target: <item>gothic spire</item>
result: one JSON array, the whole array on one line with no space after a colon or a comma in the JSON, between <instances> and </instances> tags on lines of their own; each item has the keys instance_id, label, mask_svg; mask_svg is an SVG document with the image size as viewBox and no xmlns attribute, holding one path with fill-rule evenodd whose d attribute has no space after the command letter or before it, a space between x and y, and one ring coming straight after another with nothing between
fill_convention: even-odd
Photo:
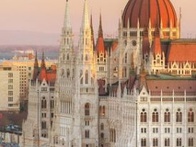
<instances>
[{"instance_id":1,"label":"gothic spire","mask_svg":"<svg viewBox=\"0 0 196 147\"><path fill-rule=\"evenodd\" d=\"M99 37L103 37L102 22L102 18L100 13L99 27L98 36Z\"/></svg>"},{"instance_id":2,"label":"gothic spire","mask_svg":"<svg viewBox=\"0 0 196 147\"><path fill-rule=\"evenodd\" d=\"M82 24L82 28L80 29L89 28L90 27L89 18L88 4L88 0L84 0L84 6L83 13Z\"/></svg>"},{"instance_id":3,"label":"gothic spire","mask_svg":"<svg viewBox=\"0 0 196 147\"><path fill-rule=\"evenodd\" d=\"M44 52L42 52L42 57L41 68L46 68L45 63L45 58L44 60L45 56L44 58Z\"/></svg>"},{"instance_id":4,"label":"gothic spire","mask_svg":"<svg viewBox=\"0 0 196 147\"><path fill-rule=\"evenodd\" d=\"M46 68L44 56L44 52L43 51L42 55L41 68L39 76L39 81L42 81L43 79L47 80L47 77Z\"/></svg>"},{"instance_id":5,"label":"gothic spire","mask_svg":"<svg viewBox=\"0 0 196 147\"><path fill-rule=\"evenodd\" d=\"M39 68L37 56L37 51L36 51L34 63L34 67L32 80L36 80L37 77L39 72Z\"/></svg>"},{"instance_id":6,"label":"gothic spire","mask_svg":"<svg viewBox=\"0 0 196 147\"><path fill-rule=\"evenodd\" d=\"M91 37L93 45L93 50L95 50L95 48L94 35L93 24L92 17L92 13L91 16L91 21L90 25L91 29Z\"/></svg>"},{"instance_id":7,"label":"gothic spire","mask_svg":"<svg viewBox=\"0 0 196 147\"><path fill-rule=\"evenodd\" d=\"M66 5L64 19L64 27L67 28L71 28L70 14L69 9L69 5L68 0L66 0Z\"/></svg>"}]
</instances>

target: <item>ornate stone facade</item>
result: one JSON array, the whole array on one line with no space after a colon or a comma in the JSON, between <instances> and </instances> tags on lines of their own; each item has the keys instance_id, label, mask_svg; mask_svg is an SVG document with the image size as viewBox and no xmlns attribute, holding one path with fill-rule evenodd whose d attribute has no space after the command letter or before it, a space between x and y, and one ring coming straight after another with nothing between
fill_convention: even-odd
<instances>
[{"instance_id":1,"label":"ornate stone facade","mask_svg":"<svg viewBox=\"0 0 196 147\"><path fill-rule=\"evenodd\" d=\"M97 43L94 47L92 22L90 25L88 10L88 1L84 0L84 8L78 48L74 49L72 28L70 24L68 1L66 1L65 22L62 31L62 36L55 88L55 117L53 125L50 132L51 136L48 140L48 144L52 147L136 147L148 147L187 146L194 147L196 138L196 122L194 118L196 111L195 107L196 103L195 73L196 51L196 40L188 40L180 39L180 17L178 21L174 8L169 0L129 0L119 23L119 34L117 40L104 41L103 35L101 15ZM185 50L188 51L186 55Z\"/></svg>"}]
</instances>

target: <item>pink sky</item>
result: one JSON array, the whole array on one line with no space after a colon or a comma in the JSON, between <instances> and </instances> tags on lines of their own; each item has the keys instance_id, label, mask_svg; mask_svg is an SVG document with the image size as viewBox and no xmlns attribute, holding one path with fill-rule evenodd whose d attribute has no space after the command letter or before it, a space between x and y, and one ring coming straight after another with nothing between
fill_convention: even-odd
<instances>
[{"instance_id":1,"label":"pink sky","mask_svg":"<svg viewBox=\"0 0 196 147\"><path fill-rule=\"evenodd\" d=\"M52 33L60 33L63 23L65 3L66 0L0 0L0 30L23 30L39 32ZM102 13L103 21L103 29L106 34L117 34L118 21L126 3L129 0L89 0L89 11L93 13L94 28L95 34L97 31L98 19L100 11ZM177 12L177 14L180 6L182 9L182 35L185 37L196 37L196 18L194 15L196 14L195 3L193 0L170 0L172 1ZM84 0L69 0L70 6L71 16L71 20L74 32L78 33L80 28L83 5Z\"/></svg>"}]
</instances>

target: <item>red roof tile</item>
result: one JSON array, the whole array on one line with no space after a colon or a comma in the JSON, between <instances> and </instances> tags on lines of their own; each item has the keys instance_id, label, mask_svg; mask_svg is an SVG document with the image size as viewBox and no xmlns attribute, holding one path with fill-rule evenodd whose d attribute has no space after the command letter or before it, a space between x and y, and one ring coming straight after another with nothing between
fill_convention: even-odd
<instances>
[{"instance_id":1,"label":"red roof tile","mask_svg":"<svg viewBox=\"0 0 196 147\"><path fill-rule=\"evenodd\" d=\"M196 41L192 42L181 41L179 42L172 42L169 48L168 54L167 57L168 62L185 62L187 61L192 62L196 62Z\"/></svg>"}]
</instances>

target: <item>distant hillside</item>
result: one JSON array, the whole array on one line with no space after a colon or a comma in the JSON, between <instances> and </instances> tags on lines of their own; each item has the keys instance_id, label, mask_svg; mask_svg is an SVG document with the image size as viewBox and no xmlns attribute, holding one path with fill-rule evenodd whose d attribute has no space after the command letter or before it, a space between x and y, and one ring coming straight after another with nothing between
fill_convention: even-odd
<instances>
[{"instance_id":1,"label":"distant hillside","mask_svg":"<svg viewBox=\"0 0 196 147\"><path fill-rule=\"evenodd\" d=\"M46 58L55 59L59 58L58 57L59 49L59 44L58 46L56 45L0 45L0 60L5 59L11 59L13 56L18 54L19 52L27 50L32 50L37 51L38 55L38 58L41 58L42 52L44 52Z\"/></svg>"},{"instance_id":2,"label":"distant hillside","mask_svg":"<svg viewBox=\"0 0 196 147\"><path fill-rule=\"evenodd\" d=\"M50 33L33 32L29 31L14 31L4 30L0 30L0 45L58 45L59 43L60 34Z\"/></svg>"}]
</instances>

